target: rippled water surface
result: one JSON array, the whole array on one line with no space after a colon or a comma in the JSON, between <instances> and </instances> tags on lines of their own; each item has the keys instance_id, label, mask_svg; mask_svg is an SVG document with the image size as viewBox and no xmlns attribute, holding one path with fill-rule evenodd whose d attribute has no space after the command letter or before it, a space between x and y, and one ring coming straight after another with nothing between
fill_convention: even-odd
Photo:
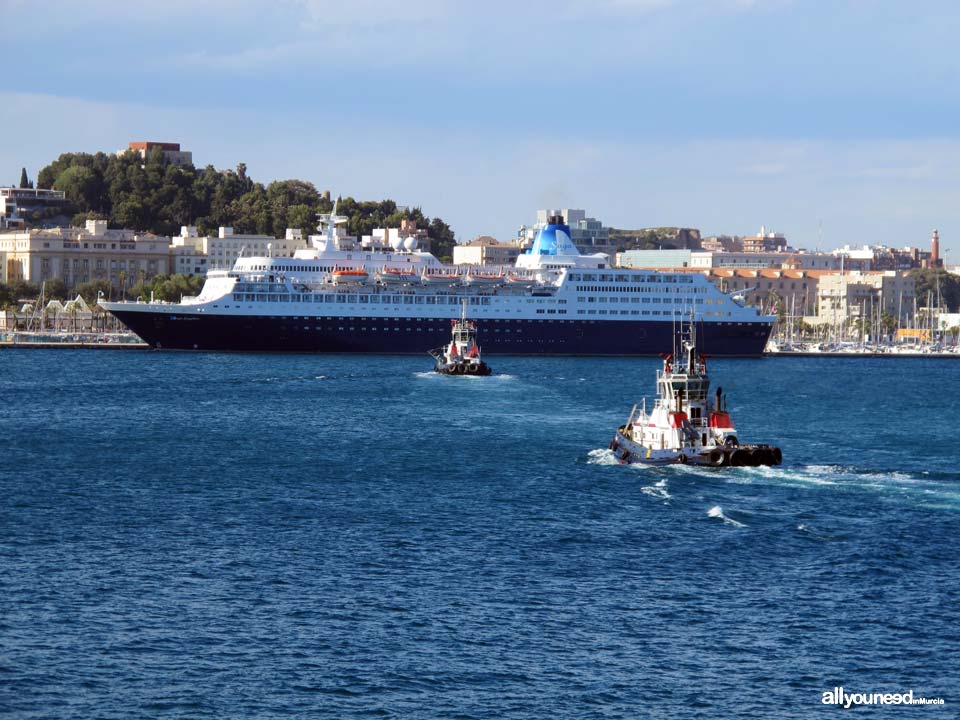
<instances>
[{"instance_id":1,"label":"rippled water surface","mask_svg":"<svg viewBox=\"0 0 960 720\"><path fill-rule=\"evenodd\" d=\"M231 717L601 718L674 717L801 718L840 711L821 705L821 693L834 687L944 697L940 716L953 716L960 701L960 578L956 569L960 524L959 362L941 360L721 359L711 364L714 385L725 387L742 439L780 444L786 463L778 468L713 469L619 467L605 446L636 400L652 392L656 360L489 357L497 377L448 379L429 372L431 358L8 350L0 360L0 715L28 718Z\"/></svg>"}]
</instances>

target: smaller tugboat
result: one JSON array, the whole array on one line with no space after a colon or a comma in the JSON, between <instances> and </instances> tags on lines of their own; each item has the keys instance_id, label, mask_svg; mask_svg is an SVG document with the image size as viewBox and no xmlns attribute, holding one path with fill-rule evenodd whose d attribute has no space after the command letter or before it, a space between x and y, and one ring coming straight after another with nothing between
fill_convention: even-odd
<instances>
[{"instance_id":1,"label":"smaller tugboat","mask_svg":"<svg viewBox=\"0 0 960 720\"><path fill-rule=\"evenodd\" d=\"M487 376L491 374L491 368L480 358L480 350L476 340L477 331L475 323L467 319L466 314L467 303L464 301L461 319L452 320L452 338L449 344L430 352L437 362L435 371L442 374L453 375Z\"/></svg>"},{"instance_id":2,"label":"smaller tugboat","mask_svg":"<svg viewBox=\"0 0 960 720\"><path fill-rule=\"evenodd\" d=\"M663 368L657 375L658 396L652 409L648 414L645 399L640 409L635 404L626 423L618 429L610 445L620 463L668 464L673 463L713 466L745 466L778 465L782 462L781 449L763 444L741 445L726 405L726 400L721 388L717 389L714 400L708 397L709 383L705 356L697 352L695 323L691 316L686 338L681 340L685 357L674 360L676 354L663 356Z\"/></svg>"}]
</instances>

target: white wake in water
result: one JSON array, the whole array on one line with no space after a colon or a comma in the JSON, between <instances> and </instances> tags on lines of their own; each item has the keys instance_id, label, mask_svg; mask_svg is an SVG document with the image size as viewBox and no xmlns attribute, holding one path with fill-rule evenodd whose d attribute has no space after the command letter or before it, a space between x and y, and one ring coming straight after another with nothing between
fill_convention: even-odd
<instances>
[{"instance_id":1,"label":"white wake in water","mask_svg":"<svg viewBox=\"0 0 960 720\"><path fill-rule=\"evenodd\" d=\"M455 376L450 376L441 374L434 371L419 371L413 373L414 377L448 380L455 380L484 381L488 382L497 381L511 381L516 379L516 376L508 374L499 374L495 372L488 376L461 375Z\"/></svg>"},{"instance_id":2,"label":"white wake in water","mask_svg":"<svg viewBox=\"0 0 960 720\"><path fill-rule=\"evenodd\" d=\"M588 452L587 464L606 466L616 466L620 463L614 452L608 449L595 449ZM663 478L650 485L640 487L641 492L659 500L668 500L673 499L667 488L667 478ZM653 467L641 464L623 464L624 471L632 471L649 472Z\"/></svg>"},{"instance_id":3,"label":"white wake in water","mask_svg":"<svg viewBox=\"0 0 960 720\"><path fill-rule=\"evenodd\" d=\"M611 465L618 465L619 462L613 452L608 449L595 449L588 452L588 458L587 463L589 464L610 466Z\"/></svg>"},{"instance_id":4,"label":"white wake in water","mask_svg":"<svg viewBox=\"0 0 960 720\"><path fill-rule=\"evenodd\" d=\"M877 493L880 497L899 498L920 504L956 508L960 503L960 484L936 479L929 479L915 473L897 470L885 471L846 465L820 465L813 464L794 467L786 466L741 468L729 469L725 474L725 481L731 484L765 485L835 492L856 490Z\"/></svg>"},{"instance_id":5,"label":"white wake in water","mask_svg":"<svg viewBox=\"0 0 960 720\"><path fill-rule=\"evenodd\" d=\"M707 511L707 516L720 519L725 523L738 527L745 527L745 524L740 522L725 515L721 506L717 505L712 507Z\"/></svg>"},{"instance_id":6,"label":"white wake in water","mask_svg":"<svg viewBox=\"0 0 960 720\"><path fill-rule=\"evenodd\" d=\"M667 481L665 478L660 480L652 485L642 487L640 491L657 499L668 500L672 498L667 489Z\"/></svg>"}]
</instances>

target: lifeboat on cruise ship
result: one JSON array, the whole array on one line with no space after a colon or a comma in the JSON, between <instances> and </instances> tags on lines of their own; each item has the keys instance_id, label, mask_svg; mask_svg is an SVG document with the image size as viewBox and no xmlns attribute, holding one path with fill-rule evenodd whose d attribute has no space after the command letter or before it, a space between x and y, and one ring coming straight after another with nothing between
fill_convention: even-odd
<instances>
[{"instance_id":1,"label":"lifeboat on cruise ship","mask_svg":"<svg viewBox=\"0 0 960 720\"><path fill-rule=\"evenodd\" d=\"M359 268L335 268L331 273L332 279L335 284L346 285L363 284L368 280L369 274L363 266Z\"/></svg>"},{"instance_id":2,"label":"lifeboat on cruise ship","mask_svg":"<svg viewBox=\"0 0 960 720\"><path fill-rule=\"evenodd\" d=\"M536 277L514 274L508 274L505 279L506 283L512 285L536 285L541 283Z\"/></svg>"},{"instance_id":3,"label":"lifeboat on cruise ship","mask_svg":"<svg viewBox=\"0 0 960 720\"><path fill-rule=\"evenodd\" d=\"M440 270L433 270L425 269L420 279L423 284L456 284L461 282L461 276L458 271Z\"/></svg>"},{"instance_id":4,"label":"lifeboat on cruise ship","mask_svg":"<svg viewBox=\"0 0 960 720\"><path fill-rule=\"evenodd\" d=\"M420 280L419 274L414 271L403 268L392 268L384 267L376 274L376 279L383 284L399 284L417 282Z\"/></svg>"},{"instance_id":5,"label":"lifeboat on cruise ship","mask_svg":"<svg viewBox=\"0 0 960 720\"><path fill-rule=\"evenodd\" d=\"M472 285L492 285L502 283L505 279L502 273L495 274L478 272L472 269L470 269L463 278L464 283Z\"/></svg>"}]
</instances>

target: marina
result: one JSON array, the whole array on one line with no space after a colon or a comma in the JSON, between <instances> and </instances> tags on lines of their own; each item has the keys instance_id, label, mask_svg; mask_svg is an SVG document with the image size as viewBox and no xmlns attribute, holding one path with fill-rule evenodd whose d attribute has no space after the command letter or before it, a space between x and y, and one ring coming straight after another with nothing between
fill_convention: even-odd
<instances>
[{"instance_id":1,"label":"marina","mask_svg":"<svg viewBox=\"0 0 960 720\"><path fill-rule=\"evenodd\" d=\"M85 333L26 331L0 332L0 349L24 349L35 348L58 349L101 349L144 350L150 347L133 333L103 333L93 332Z\"/></svg>"}]
</instances>

